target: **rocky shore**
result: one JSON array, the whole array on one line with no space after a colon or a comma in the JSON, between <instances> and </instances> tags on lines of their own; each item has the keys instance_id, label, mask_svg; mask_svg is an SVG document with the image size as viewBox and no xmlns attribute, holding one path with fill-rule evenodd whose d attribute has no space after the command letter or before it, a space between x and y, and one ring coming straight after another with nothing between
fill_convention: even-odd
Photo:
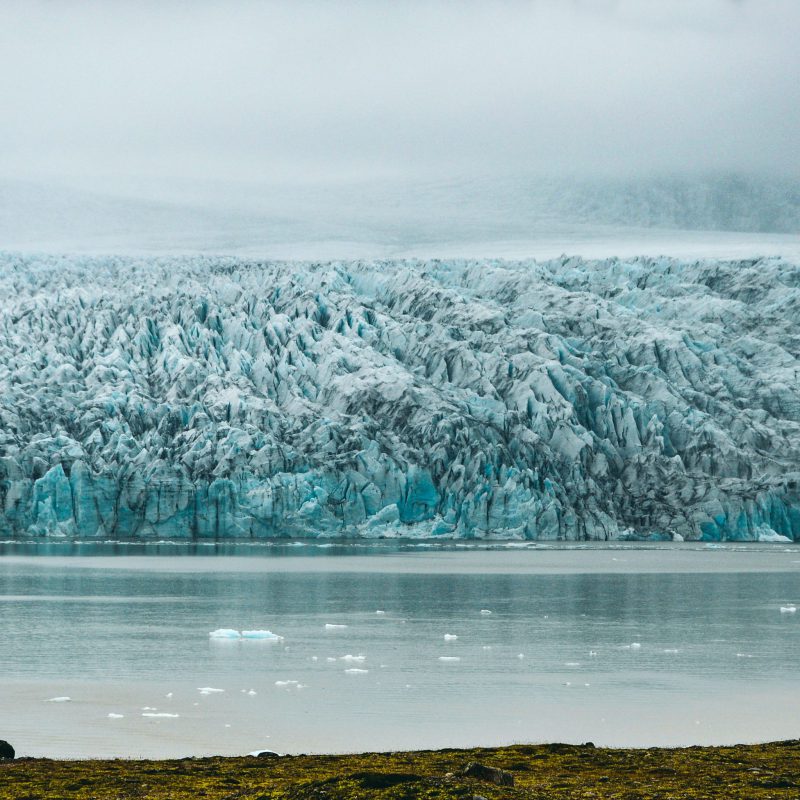
<instances>
[{"instance_id":1,"label":"rocky shore","mask_svg":"<svg viewBox=\"0 0 800 800\"><path fill-rule=\"evenodd\" d=\"M194 758L167 761L119 760L62 761L43 759L0 760L0 798L11 800L48 800L59 798L102 800L137 798L181 800L191 798L258 800L386 798L413 798L485 800L496 798L620 798L632 800L725 798L729 800L800 797L800 739L766 744L710 747L631 749L596 748L593 744L575 745L558 744L516 745L501 748L332 755L278 755L265 751L261 756Z\"/></svg>"}]
</instances>

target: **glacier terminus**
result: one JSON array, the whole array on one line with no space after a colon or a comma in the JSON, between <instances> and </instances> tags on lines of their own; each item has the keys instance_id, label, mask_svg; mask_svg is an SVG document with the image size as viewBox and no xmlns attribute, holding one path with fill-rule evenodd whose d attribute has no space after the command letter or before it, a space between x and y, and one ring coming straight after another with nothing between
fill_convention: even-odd
<instances>
[{"instance_id":1,"label":"glacier terminus","mask_svg":"<svg viewBox=\"0 0 800 800\"><path fill-rule=\"evenodd\" d=\"M448 260L265 262L235 257L126 257L3 254L0 258L0 526L13 536L128 538L431 537L608 541L620 538L800 541L800 266L788 258L684 261L672 258L560 258L546 261Z\"/></svg>"}]
</instances>

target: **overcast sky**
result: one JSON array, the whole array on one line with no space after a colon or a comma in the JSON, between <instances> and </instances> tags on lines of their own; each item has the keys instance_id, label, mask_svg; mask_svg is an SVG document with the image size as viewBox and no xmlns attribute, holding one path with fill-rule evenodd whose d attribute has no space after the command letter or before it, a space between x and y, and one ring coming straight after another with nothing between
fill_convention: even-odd
<instances>
[{"instance_id":1,"label":"overcast sky","mask_svg":"<svg viewBox=\"0 0 800 800\"><path fill-rule=\"evenodd\" d=\"M800 1L790 0L542 0L527 2L379 2L222 2L185 1L49 2L3 0L0 6L0 177L134 175L297 180L439 172L687 172L720 170L800 175Z\"/></svg>"}]
</instances>

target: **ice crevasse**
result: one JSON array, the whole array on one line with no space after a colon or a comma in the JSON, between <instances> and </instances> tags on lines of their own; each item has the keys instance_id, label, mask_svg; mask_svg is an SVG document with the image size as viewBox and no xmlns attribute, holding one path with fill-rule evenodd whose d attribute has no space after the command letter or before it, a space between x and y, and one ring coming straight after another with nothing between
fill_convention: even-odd
<instances>
[{"instance_id":1,"label":"ice crevasse","mask_svg":"<svg viewBox=\"0 0 800 800\"><path fill-rule=\"evenodd\" d=\"M0 266L0 526L11 535L198 538L441 536L473 538L610 539L625 537L800 540L800 266L785 259L687 262L664 258L528 261L259 262L217 257L67 257L2 254Z\"/></svg>"}]
</instances>

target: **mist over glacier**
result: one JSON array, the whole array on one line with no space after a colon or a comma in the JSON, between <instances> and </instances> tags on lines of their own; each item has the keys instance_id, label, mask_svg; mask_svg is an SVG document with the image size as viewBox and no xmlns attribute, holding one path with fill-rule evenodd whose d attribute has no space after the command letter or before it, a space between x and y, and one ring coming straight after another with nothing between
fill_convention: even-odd
<instances>
[{"instance_id":1,"label":"mist over glacier","mask_svg":"<svg viewBox=\"0 0 800 800\"><path fill-rule=\"evenodd\" d=\"M800 538L800 339L800 266L787 259L687 262L668 258L444 261L258 262L232 258L6 256L0 262L0 388L2 528L15 533L99 537L441 536L561 539L611 539L626 535L719 539Z\"/></svg>"}]
</instances>

